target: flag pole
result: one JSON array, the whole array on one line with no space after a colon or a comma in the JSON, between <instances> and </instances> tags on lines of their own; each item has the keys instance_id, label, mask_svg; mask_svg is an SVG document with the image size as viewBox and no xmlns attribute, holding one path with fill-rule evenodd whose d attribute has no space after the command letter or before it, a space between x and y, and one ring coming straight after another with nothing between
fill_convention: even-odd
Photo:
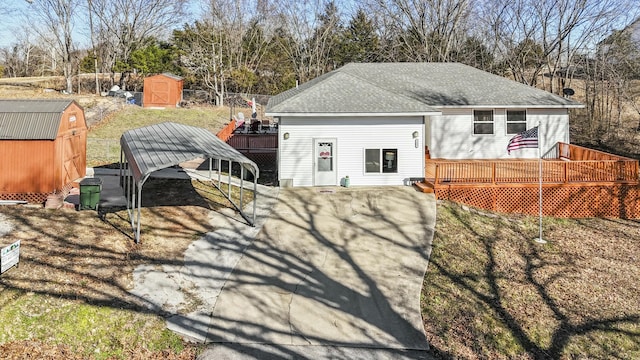
<instances>
[{"instance_id":1,"label":"flag pole","mask_svg":"<svg viewBox=\"0 0 640 360\"><path fill-rule=\"evenodd\" d=\"M543 205L542 192L542 181L543 177L542 160L542 141L541 120L538 123L538 145L539 179L539 237L533 240L536 242L542 244L546 243L542 236L542 209Z\"/></svg>"}]
</instances>

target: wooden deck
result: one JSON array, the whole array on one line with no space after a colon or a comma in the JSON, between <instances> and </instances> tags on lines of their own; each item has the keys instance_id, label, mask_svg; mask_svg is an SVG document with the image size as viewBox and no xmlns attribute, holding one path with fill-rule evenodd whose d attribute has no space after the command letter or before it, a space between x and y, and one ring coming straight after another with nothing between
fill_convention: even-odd
<instances>
[{"instance_id":1,"label":"wooden deck","mask_svg":"<svg viewBox=\"0 0 640 360\"><path fill-rule=\"evenodd\" d=\"M256 163L262 171L275 172L276 168L278 143L278 131L277 126L261 122L260 126L256 126L254 131L248 127L244 126L239 126L235 120L231 120L223 129L216 134L218 138L225 142Z\"/></svg>"},{"instance_id":2,"label":"wooden deck","mask_svg":"<svg viewBox=\"0 0 640 360\"><path fill-rule=\"evenodd\" d=\"M550 216L573 217L588 217L595 216L640 218L639 161L568 144L558 143L554 149L545 155L542 160L533 159L505 160L465 160L427 159L425 165L425 181L416 185L425 192L434 192L438 198L447 199L497 211L523 213L538 213L537 199L541 178L543 190L543 213Z\"/></svg>"}]
</instances>

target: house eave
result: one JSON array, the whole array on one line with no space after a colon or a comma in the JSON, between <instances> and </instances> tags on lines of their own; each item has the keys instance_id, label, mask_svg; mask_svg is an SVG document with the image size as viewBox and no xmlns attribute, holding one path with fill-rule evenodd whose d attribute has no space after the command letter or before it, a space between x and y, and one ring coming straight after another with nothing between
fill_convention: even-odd
<instances>
[{"instance_id":1,"label":"house eave","mask_svg":"<svg viewBox=\"0 0 640 360\"><path fill-rule=\"evenodd\" d=\"M274 117L343 117L389 117L412 116L431 116L442 115L442 111L416 112L383 112L367 113L361 112L337 113L333 112L313 113L276 112L270 112L266 111L265 116Z\"/></svg>"}]
</instances>

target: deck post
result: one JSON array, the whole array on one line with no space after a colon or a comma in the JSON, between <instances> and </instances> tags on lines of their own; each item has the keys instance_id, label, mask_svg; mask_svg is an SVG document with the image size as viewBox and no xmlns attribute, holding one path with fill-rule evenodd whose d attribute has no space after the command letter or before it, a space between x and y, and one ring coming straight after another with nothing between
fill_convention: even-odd
<instances>
[{"instance_id":1,"label":"deck post","mask_svg":"<svg viewBox=\"0 0 640 360\"><path fill-rule=\"evenodd\" d=\"M492 163L492 184L495 185L496 185L496 163L494 160ZM494 206L495 208L495 203Z\"/></svg>"}]
</instances>

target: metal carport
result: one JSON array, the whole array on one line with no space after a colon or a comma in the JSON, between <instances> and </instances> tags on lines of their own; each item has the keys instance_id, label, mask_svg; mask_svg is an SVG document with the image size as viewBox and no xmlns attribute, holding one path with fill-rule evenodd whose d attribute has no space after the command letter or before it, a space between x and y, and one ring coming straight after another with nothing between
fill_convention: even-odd
<instances>
[{"instance_id":1,"label":"metal carport","mask_svg":"<svg viewBox=\"0 0 640 360\"><path fill-rule=\"evenodd\" d=\"M250 225L254 226L256 214L257 180L259 176L259 169L255 163L205 129L171 122L166 122L158 124L126 131L120 138L121 151L120 166L120 174L121 178L126 175L126 180L120 182L124 185L127 202L127 209L136 243L140 241L140 221L142 190L144 184L153 172L159 170L177 165L183 162L199 158L209 159L209 180L211 180L213 159L217 159L218 185L212 183L233 205ZM243 204L244 181L245 169L254 175L254 197L253 214L250 219L242 210ZM231 198L231 171L233 162L240 163L240 204L236 204ZM228 162L228 190L226 194L221 185L221 166L223 160Z\"/></svg>"}]
</instances>

